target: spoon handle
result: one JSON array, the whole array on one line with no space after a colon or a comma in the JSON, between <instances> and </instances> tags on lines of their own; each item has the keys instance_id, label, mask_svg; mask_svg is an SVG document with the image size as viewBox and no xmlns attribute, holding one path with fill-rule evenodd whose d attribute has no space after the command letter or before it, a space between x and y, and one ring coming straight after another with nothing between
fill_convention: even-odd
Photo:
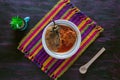
<instances>
[{"instance_id":1,"label":"spoon handle","mask_svg":"<svg viewBox=\"0 0 120 80\"><path fill-rule=\"evenodd\" d=\"M87 69L99 56L105 51L105 50L104 46L91 60L87 63L85 65Z\"/></svg>"}]
</instances>

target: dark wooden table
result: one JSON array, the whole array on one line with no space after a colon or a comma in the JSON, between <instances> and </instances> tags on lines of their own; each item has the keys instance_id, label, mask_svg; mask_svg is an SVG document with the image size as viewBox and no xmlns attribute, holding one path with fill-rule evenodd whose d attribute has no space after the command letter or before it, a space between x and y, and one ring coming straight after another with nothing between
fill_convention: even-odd
<instances>
[{"instance_id":1,"label":"dark wooden table","mask_svg":"<svg viewBox=\"0 0 120 80\"><path fill-rule=\"evenodd\" d=\"M100 25L104 28L104 31L95 41L73 65L64 73L65 74L58 79L61 80L120 80L120 29L120 0L70 0L87 15L97 22ZM0 80L52 80L35 65L30 61L24 57L24 56L21 52L16 49L20 41L39 20L57 3L57 0L0 0L0 51ZM29 26L26 30L21 32L19 31L15 31L11 29L9 24L12 16L17 16L18 15L22 17L30 16L31 18L29 25ZM106 50L90 67L88 71L85 75L80 74L78 70L80 66L84 64L90 60L102 47L106 47Z\"/></svg>"}]
</instances>

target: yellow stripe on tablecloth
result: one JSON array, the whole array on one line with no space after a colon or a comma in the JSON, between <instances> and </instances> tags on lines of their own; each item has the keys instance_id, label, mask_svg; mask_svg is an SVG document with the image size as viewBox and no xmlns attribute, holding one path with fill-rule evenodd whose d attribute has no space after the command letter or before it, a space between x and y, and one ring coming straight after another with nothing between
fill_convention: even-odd
<instances>
[{"instance_id":1,"label":"yellow stripe on tablecloth","mask_svg":"<svg viewBox=\"0 0 120 80\"><path fill-rule=\"evenodd\" d=\"M28 59L33 60L33 59L42 48L42 44L34 53L32 56L28 56Z\"/></svg>"},{"instance_id":2,"label":"yellow stripe on tablecloth","mask_svg":"<svg viewBox=\"0 0 120 80\"><path fill-rule=\"evenodd\" d=\"M32 52L42 41L42 39L41 39L32 47L34 48L30 49L30 51L28 52ZM30 54L31 53L29 53L29 54Z\"/></svg>"},{"instance_id":3,"label":"yellow stripe on tablecloth","mask_svg":"<svg viewBox=\"0 0 120 80\"><path fill-rule=\"evenodd\" d=\"M88 24L86 26L81 32L81 35L89 26L90 28L90 25L94 24L94 21L93 21Z\"/></svg>"},{"instance_id":4,"label":"yellow stripe on tablecloth","mask_svg":"<svg viewBox=\"0 0 120 80\"><path fill-rule=\"evenodd\" d=\"M79 29L88 21L91 19L88 17L86 19L81 22L78 26Z\"/></svg>"},{"instance_id":5,"label":"yellow stripe on tablecloth","mask_svg":"<svg viewBox=\"0 0 120 80\"><path fill-rule=\"evenodd\" d=\"M49 55L49 59L48 57L47 60L43 63L43 67L40 69L44 71L45 70L45 66L54 58L50 56Z\"/></svg>"},{"instance_id":6,"label":"yellow stripe on tablecloth","mask_svg":"<svg viewBox=\"0 0 120 80\"><path fill-rule=\"evenodd\" d=\"M69 20L75 13L79 11L80 10L76 7L75 7L70 10L75 10L68 16L66 16L68 17L64 19Z\"/></svg>"},{"instance_id":7,"label":"yellow stripe on tablecloth","mask_svg":"<svg viewBox=\"0 0 120 80\"><path fill-rule=\"evenodd\" d=\"M56 59L53 61L52 62L48 67L47 70L49 70L58 60L59 59Z\"/></svg>"},{"instance_id":8,"label":"yellow stripe on tablecloth","mask_svg":"<svg viewBox=\"0 0 120 80\"><path fill-rule=\"evenodd\" d=\"M63 19L66 15L66 14L70 13L68 12L72 10L71 9L67 9L69 10L67 11L62 15L61 19Z\"/></svg>"}]
</instances>

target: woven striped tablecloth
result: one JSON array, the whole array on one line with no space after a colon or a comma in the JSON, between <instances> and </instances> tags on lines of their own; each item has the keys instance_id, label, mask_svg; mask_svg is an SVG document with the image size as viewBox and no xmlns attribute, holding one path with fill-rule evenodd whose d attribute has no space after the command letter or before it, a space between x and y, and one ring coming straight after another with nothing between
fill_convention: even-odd
<instances>
[{"instance_id":1,"label":"woven striped tablecloth","mask_svg":"<svg viewBox=\"0 0 120 80\"><path fill-rule=\"evenodd\" d=\"M18 47L19 50L25 54L25 58L26 57L33 62L44 72L50 77L54 79L56 79L62 75L79 57L87 48L99 35L103 30L103 28L97 25L95 21L94 21L82 12L69 1L71 0L61 0L43 17L33 29L31 29L29 33L23 38ZM42 33L44 29L47 25L47 24L51 22L52 19L56 20L59 19L69 20L70 21L77 25L81 33L82 42L81 42L79 50L76 53L76 54L69 58L65 59L57 59L53 58L46 53L42 46L41 37L42 37Z\"/></svg>"}]
</instances>

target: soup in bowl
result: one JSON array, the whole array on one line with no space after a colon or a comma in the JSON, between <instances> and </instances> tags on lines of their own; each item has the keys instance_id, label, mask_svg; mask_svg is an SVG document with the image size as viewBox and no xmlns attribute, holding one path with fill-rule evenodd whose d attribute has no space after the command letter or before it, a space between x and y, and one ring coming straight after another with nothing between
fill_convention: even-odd
<instances>
[{"instance_id":1,"label":"soup in bowl","mask_svg":"<svg viewBox=\"0 0 120 80\"><path fill-rule=\"evenodd\" d=\"M48 54L53 57L59 59L63 59L68 58L75 54L79 48L80 47L81 39L81 35L79 30L75 24L70 21L66 20L56 20L54 21L49 23L45 28L42 35L42 43L43 47Z\"/></svg>"}]
</instances>

